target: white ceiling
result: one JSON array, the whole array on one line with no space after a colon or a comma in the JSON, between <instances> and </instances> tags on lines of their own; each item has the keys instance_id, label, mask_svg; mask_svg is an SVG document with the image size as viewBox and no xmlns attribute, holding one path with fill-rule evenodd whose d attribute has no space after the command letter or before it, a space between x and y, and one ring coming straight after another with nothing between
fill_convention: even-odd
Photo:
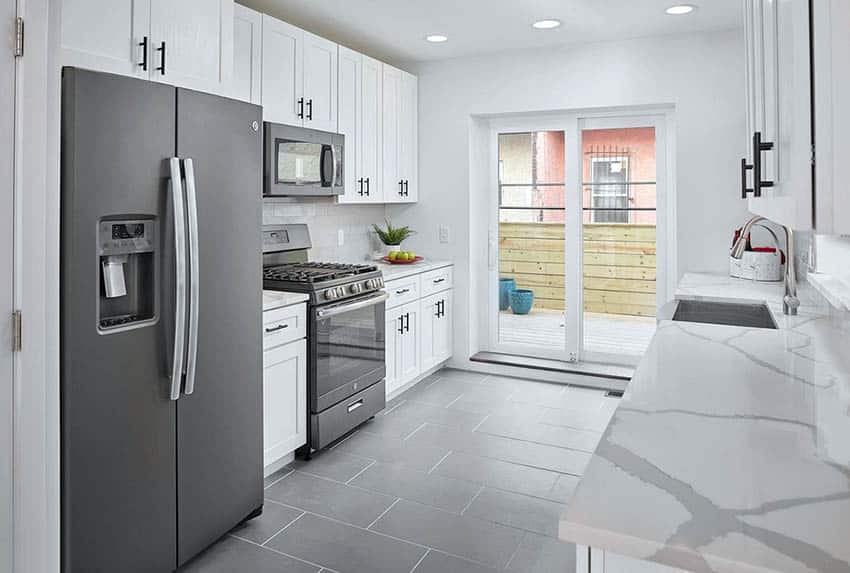
<instances>
[{"instance_id":1,"label":"white ceiling","mask_svg":"<svg viewBox=\"0 0 850 573\"><path fill-rule=\"evenodd\" d=\"M378 58L396 62L414 62L571 43L675 34L740 27L742 23L741 0L237 0L241 3ZM694 13L684 16L667 16L663 10L671 5L683 1L700 7ZM557 29L540 31L532 28L531 22L546 18L560 19L564 25ZM449 41L442 44L431 44L423 40L427 34L447 34Z\"/></svg>"}]
</instances>

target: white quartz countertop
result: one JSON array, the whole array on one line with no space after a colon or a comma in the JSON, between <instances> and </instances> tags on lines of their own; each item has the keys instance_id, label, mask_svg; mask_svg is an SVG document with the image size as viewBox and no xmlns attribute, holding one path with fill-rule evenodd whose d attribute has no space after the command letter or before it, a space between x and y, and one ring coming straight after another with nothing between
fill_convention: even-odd
<instances>
[{"instance_id":1,"label":"white quartz countertop","mask_svg":"<svg viewBox=\"0 0 850 573\"><path fill-rule=\"evenodd\" d=\"M302 293L293 293L267 290L263 290L263 311L271 310L305 302L309 300L309 295Z\"/></svg>"},{"instance_id":2,"label":"white quartz countertop","mask_svg":"<svg viewBox=\"0 0 850 573\"><path fill-rule=\"evenodd\" d=\"M850 320L817 305L805 285L800 289L801 307L797 318L781 315L782 283L764 284L721 276L689 274L682 279L676 298L717 298L767 301L781 329L772 330L660 320L658 330L560 522L560 538L607 551L696 572L850 572Z\"/></svg>"},{"instance_id":3,"label":"white quartz countertop","mask_svg":"<svg viewBox=\"0 0 850 573\"><path fill-rule=\"evenodd\" d=\"M393 280L453 265L452 261L436 261L426 259L417 263L405 264L391 264L378 262L378 266L382 272L385 281Z\"/></svg>"}]
</instances>

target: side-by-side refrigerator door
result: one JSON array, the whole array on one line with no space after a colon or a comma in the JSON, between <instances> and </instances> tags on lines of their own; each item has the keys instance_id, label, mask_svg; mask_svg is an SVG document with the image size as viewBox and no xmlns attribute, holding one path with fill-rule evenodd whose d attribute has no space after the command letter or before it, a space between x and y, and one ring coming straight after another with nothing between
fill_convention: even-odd
<instances>
[{"instance_id":1,"label":"side-by-side refrigerator door","mask_svg":"<svg viewBox=\"0 0 850 573\"><path fill-rule=\"evenodd\" d=\"M262 506L262 343L261 338L262 286L261 282L262 170L262 112L260 107L178 88L177 103L177 155L182 159L185 176L189 238L190 293L185 392L178 402L178 564L185 562Z\"/></svg>"},{"instance_id":2,"label":"side-by-side refrigerator door","mask_svg":"<svg viewBox=\"0 0 850 573\"><path fill-rule=\"evenodd\" d=\"M61 255L60 349L61 355L61 570L67 573L171 571L176 564L176 402L169 398L171 357L167 346L173 341L163 314L169 294L160 287L162 255L170 247L160 233L168 227L164 208L170 192L168 158L174 154L176 101L174 88L127 78L67 68L63 70L62 91Z\"/></svg>"}]
</instances>

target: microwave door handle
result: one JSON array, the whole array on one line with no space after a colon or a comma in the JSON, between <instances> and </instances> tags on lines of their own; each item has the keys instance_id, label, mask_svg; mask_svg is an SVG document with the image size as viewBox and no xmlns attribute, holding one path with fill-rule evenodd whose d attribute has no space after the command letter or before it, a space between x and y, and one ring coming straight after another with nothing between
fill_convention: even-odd
<instances>
[{"instance_id":1,"label":"microwave door handle","mask_svg":"<svg viewBox=\"0 0 850 573\"><path fill-rule=\"evenodd\" d=\"M328 167L333 166L332 155L332 150L331 146L323 145L320 152L320 163L319 167L320 171L320 182L322 187L331 187L333 183L333 174L328 174ZM328 160L329 152L331 155L331 160L329 164Z\"/></svg>"},{"instance_id":2,"label":"microwave door handle","mask_svg":"<svg viewBox=\"0 0 850 573\"><path fill-rule=\"evenodd\" d=\"M184 394L189 395L194 391L197 360L199 308L199 256L198 219L196 185L192 158L187 158L183 160L186 183L186 193L189 257L189 324L188 329L186 377Z\"/></svg>"},{"instance_id":3,"label":"microwave door handle","mask_svg":"<svg viewBox=\"0 0 850 573\"><path fill-rule=\"evenodd\" d=\"M175 307L173 359L169 397L173 401L179 399L184 366L186 335L186 289L187 285L186 266L186 221L184 207L184 196L180 160L174 157L169 159L170 175L170 186L174 218L175 278Z\"/></svg>"}]
</instances>

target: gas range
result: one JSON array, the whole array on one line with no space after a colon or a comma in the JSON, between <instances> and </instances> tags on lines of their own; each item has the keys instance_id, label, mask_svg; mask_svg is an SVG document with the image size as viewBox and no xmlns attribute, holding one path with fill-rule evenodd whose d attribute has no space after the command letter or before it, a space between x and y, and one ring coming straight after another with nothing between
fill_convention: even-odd
<instances>
[{"instance_id":1,"label":"gas range","mask_svg":"<svg viewBox=\"0 0 850 573\"><path fill-rule=\"evenodd\" d=\"M384 284L381 272L376 265L367 264L328 263L307 261L307 251L311 246L306 226L297 225L264 226L263 233L263 289L304 293L310 295L310 302L313 306L333 303L379 291L383 288Z\"/></svg>"}]
</instances>

